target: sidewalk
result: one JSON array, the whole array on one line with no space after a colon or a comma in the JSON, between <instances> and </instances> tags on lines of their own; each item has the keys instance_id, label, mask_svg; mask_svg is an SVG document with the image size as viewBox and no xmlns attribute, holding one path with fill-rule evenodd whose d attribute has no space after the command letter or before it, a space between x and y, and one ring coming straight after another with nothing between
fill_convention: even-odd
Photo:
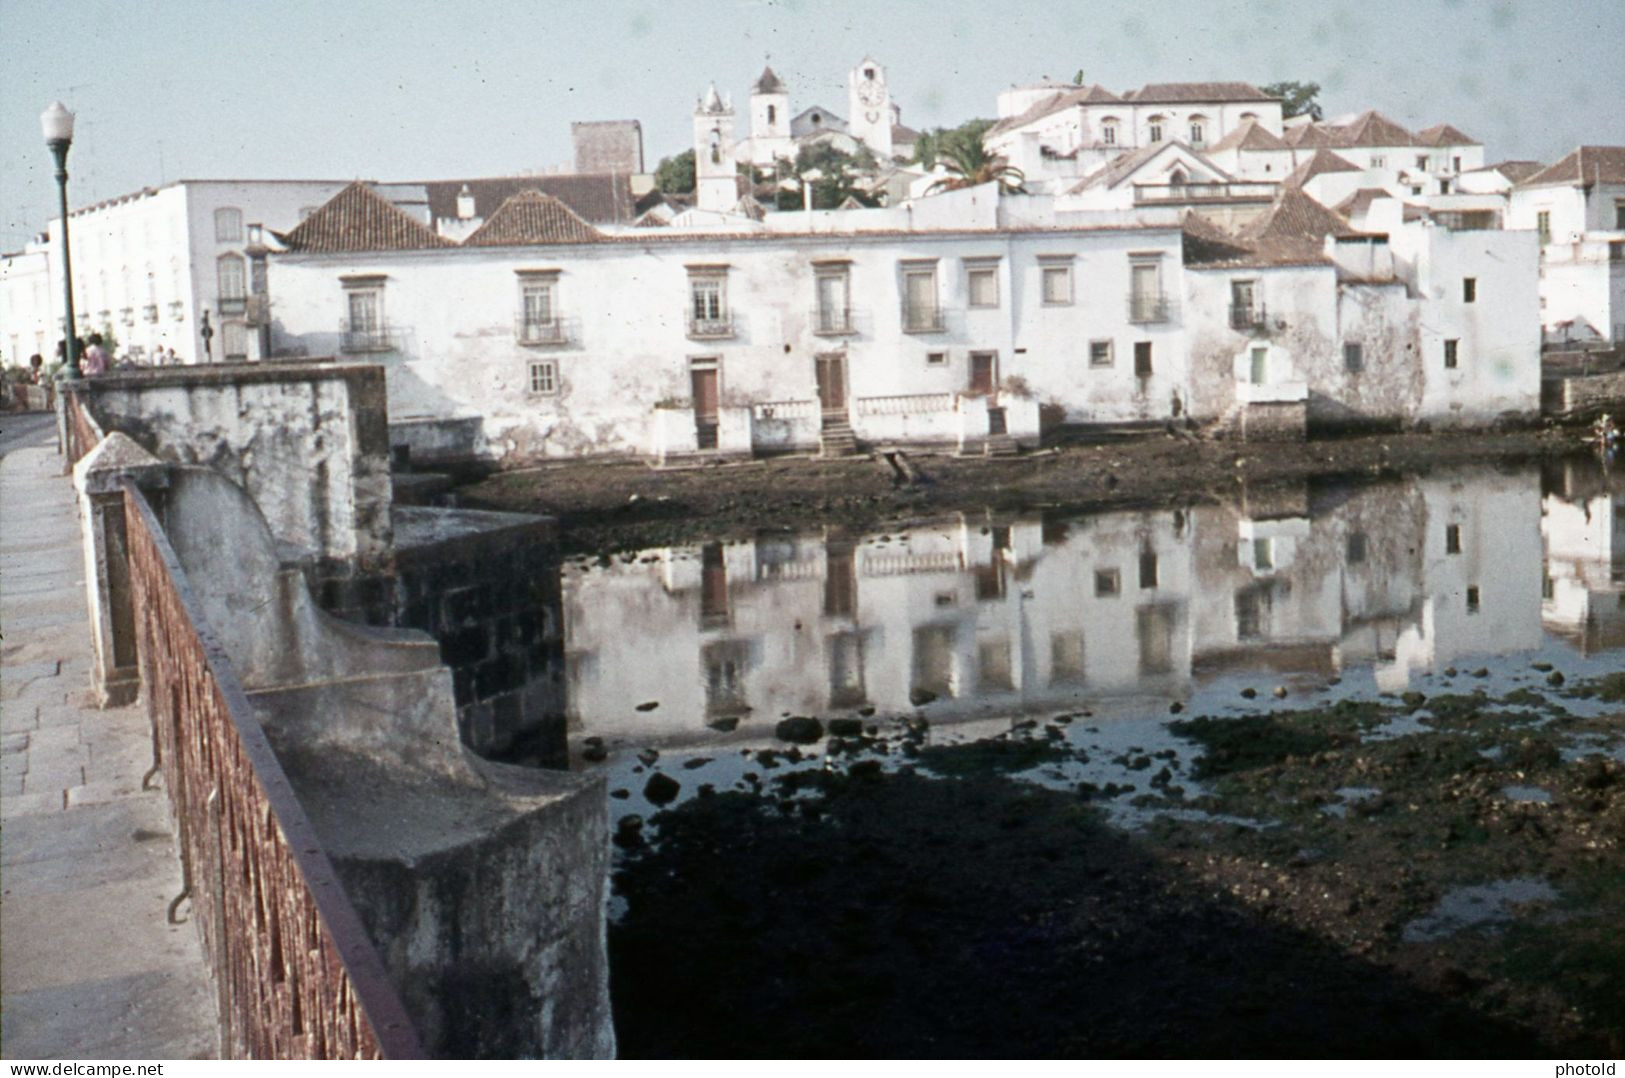
<instances>
[{"instance_id":1,"label":"sidewalk","mask_svg":"<svg viewBox=\"0 0 1625 1078\"><path fill-rule=\"evenodd\" d=\"M181 873L164 792L141 790L141 779L154 762L144 704L101 712L90 701L91 638L87 619L82 546L72 487L53 448L22 448L0 457L0 816L0 1046L5 1058L206 1058L218 1050L214 995L194 925L166 923L166 905L181 892Z\"/></svg>"}]
</instances>

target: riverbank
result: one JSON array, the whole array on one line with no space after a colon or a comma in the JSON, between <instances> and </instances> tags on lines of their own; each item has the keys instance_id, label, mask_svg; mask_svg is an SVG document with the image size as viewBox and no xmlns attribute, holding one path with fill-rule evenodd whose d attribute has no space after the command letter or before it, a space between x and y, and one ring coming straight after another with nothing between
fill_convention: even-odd
<instances>
[{"instance_id":1,"label":"riverbank","mask_svg":"<svg viewBox=\"0 0 1625 1078\"><path fill-rule=\"evenodd\" d=\"M1527 430L1375 435L1274 444L1205 440L1159 433L1094 445L1066 445L1017 457L988 459L906 454L900 458L791 458L658 470L641 463L573 462L494 474L459 488L462 503L474 507L547 514L558 518L564 552L598 554L696 541L743 538L761 530L821 526L869 530L946 511L971 508L1013 513L1061 506L1075 510L1170 506L1233 498L1245 489L1323 476L1376 478L1466 464L1538 461L1579 451L1580 428L1545 427Z\"/></svg>"}]
</instances>

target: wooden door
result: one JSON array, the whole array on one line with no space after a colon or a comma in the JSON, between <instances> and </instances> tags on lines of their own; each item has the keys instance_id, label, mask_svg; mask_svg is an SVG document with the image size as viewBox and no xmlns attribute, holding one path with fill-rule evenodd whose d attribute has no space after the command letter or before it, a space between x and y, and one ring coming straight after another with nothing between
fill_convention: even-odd
<instances>
[{"instance_id":1,"label":"wooden door","mask_svg":"<svg viewBox=\"0 0 1625 1078\"><path fill-rule=\"evenodd\" d=\"M714 368L694 368L691 373L693 404L696 421L714 424L717 420L719 399L718 384L718 371Z\"/></svg>"},{"instance_id":2,"label":"wooden door","mask_svg":"<svg viewBox=\"0 0 1625 1078\"><path fill-rule=\"evenodd\" d=\"M839 354L819 355L815 358L817 390L822 411L825 416L845 415L847 410L846 396L845 357Z\"/></svg>"},{"instance_id":3,"label":"wooden door","mask_svg":"<svg viewBox=\"0 0 1625 1078\"><path fill-rule=\"evenodd\" d=\"M974 395L993 395L997 378L996 363L996 353L985 352L973 352L971 356L971 367L969 392Z\"/></svg>"}]
</instances>

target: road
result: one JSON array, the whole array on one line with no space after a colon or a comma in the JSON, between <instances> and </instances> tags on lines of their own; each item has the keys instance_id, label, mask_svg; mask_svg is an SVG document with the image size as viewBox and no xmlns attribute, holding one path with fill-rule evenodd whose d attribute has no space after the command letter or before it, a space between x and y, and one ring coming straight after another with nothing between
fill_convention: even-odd
<instances>
[{"instance_id":1,"label":"road","mask_svg":"<svg viewBox=\"0 0 1625 1078\"><path fill-rule=\"evenodd\" d=\"M0 457L13 450L31 446L47 444L54 437L55 415L50 412L0 414Z\"/></svg>"}]
</instances>

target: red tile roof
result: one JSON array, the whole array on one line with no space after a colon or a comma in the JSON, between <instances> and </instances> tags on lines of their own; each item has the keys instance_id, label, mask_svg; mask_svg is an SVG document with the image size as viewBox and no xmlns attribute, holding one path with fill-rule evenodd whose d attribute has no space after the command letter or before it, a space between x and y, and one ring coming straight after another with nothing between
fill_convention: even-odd
<instances>
[{"instance_id":1,"label":"red tile roof","mask_svg":"<svg viewBox=\"0 0 1625 1078\"><path fill-rule=\"evenodd\" d=\"M1595 183L1625 184L1625 147L1613 146L1581 146L1554 164L1532 175L1518 186L1557 185L1587 185Z\"/></svg>"},{"instance_id":2,"label":"red tile roof","mask_svg":"<svg viewBox=\"0 0 1625 1078\"><path fill-rule=\"evenodd\" d=\"M574 213L559 200L538 190L532 189L517 193L505 201L490 218L463 241L463 246L497 246L596 242L602 238L602 234Z\"/></svg>"},{"instance_id":3,"label":"red tile roof","mask_svg":"<svg viewBox=\"0 0 1625 1078\"><path fill-rule=\"evenodd\" d=\"M1284 150L1289 148L1287 143L1270 131L1256 120L1250 119L1244 121L1223 138L1206 149L1208 153L1232 149L1257 151L1264 150Z\"/></svg>"},{"instance_id":4,"label":"red tile roof","mask_svg":"<svg viewBox=\"0 0 1625 1078\"><path fill-rule=\"evenodd\" d=\"M1103 103L1116 103L1123 100L1096 84L1088 87L1075 87L1059 90L1051 96L1037 102L1018 115L999 120L985 133L984 138L1021 128L1052 114L1077 105Z\"/></svg>"},{"instance_id":5,"label":"red tile roof","mask_svg":"<svg viewBox=\"0 0 1625 1078\"><path fill-rule=\"evenodd\" d=\"M1329 129L1335 147L1394 147L1418 145L1416 136L1400 125L1390 120L1374 110L1367 110L1349 124Z\"/></svg>"},{"instance_id":6,"label":"red tile roof","mask_svg":"<svg viewBox=\"0 0 1625 1078\"><path fill-rule=\"evenodd\" d=\"M1283 182L1291 186L1300 187L1310 179L1323 174L1362 171L1359 167L1331 150L1322 148L1316 150L1312 156L1292 171Z\"/></svg>"},{"instance_id":7,"label":"red tile roof","mask_svg":"<svg viewBox=\"0 0 1625 1078\"><path fill-rule=\"evenodd\" d=\"M463 186L467 186L475 201L474 217L488 218L509 198L522 191L537 190L557 198L583 219L596 224L627 223L636 217L636 198L632 193L630 176L618 173L579 173L541 176L520 176L426 182L431 218L435 221L457 217L457 197Z\"/></svg>"},{"instance_id":8,"label":"red tile roof","mask_svg":"<svg viewBox=\"0 0 1625 1078\"><path fill-rule=\"evenodd\" d=\"M1499 172L1514 184L1523 182L1541 171L1545 166L1540 161L1518 160L1508 160L1486 166L1486 169Z\"/></svg>"},{"instance_id":9,"label":"red tile roof","mask_svg":"<svg viewBox=\"0 0 1625 1078\"><path fill-rule=\"evenodd\" d=\"M785 85L773 71L770 66L765 66L763 71L753 86L753 93L783 93L787 92Z\"/></svg>"},{"instance_id":10,"label":"red tile roof","mask_svg":"<svg viewBox=\"0 0 1625 1078\"><path fill-rule=\"evenodd\" d=\"M1192 82L1150 84L1124 95L1125 99L1138 103L1149 103L1264 102L1275 100L1253 85L1243 82Z\"/></svg>"},{"instance_id":11,"label":"red tile roof","mask_svg":"<svg viewBox=\"0 0 1625 1078\"><path fill-rule=\"evenodd\" d=\"M1296 188L1284 186L1269 210L1234 233L1227 233L1205 219L1188 215L1185 224L1187 260L1192 265L1218 265L1240 267L1259 267L1330 264L1323 248L1325 237L1359 235L1345 219Z\"/></svg>"},{"instance_id":12,"label":"red tile roof","mask_svg":"<svg viewBox=\"0 0 1625 1078\"><path fill-rule=\"evenodd\" d=\"M1439 124L1418 131L1415 135L1418 145L1435 147L1442 146L1459 146L1482 145L1479 142L1449 124Z\"/></svg>"},{"instance_id":13,"label":"red tile roof","mask_svg":"<svg viewBox=\"0 0 1625 1078\"><path fill-rule=\"evenodd\" d=\"M363 182L356 180L280 238L292 250L324 252L412 250L456 246L378 194Z\"/></svg>"}]
</instances>

